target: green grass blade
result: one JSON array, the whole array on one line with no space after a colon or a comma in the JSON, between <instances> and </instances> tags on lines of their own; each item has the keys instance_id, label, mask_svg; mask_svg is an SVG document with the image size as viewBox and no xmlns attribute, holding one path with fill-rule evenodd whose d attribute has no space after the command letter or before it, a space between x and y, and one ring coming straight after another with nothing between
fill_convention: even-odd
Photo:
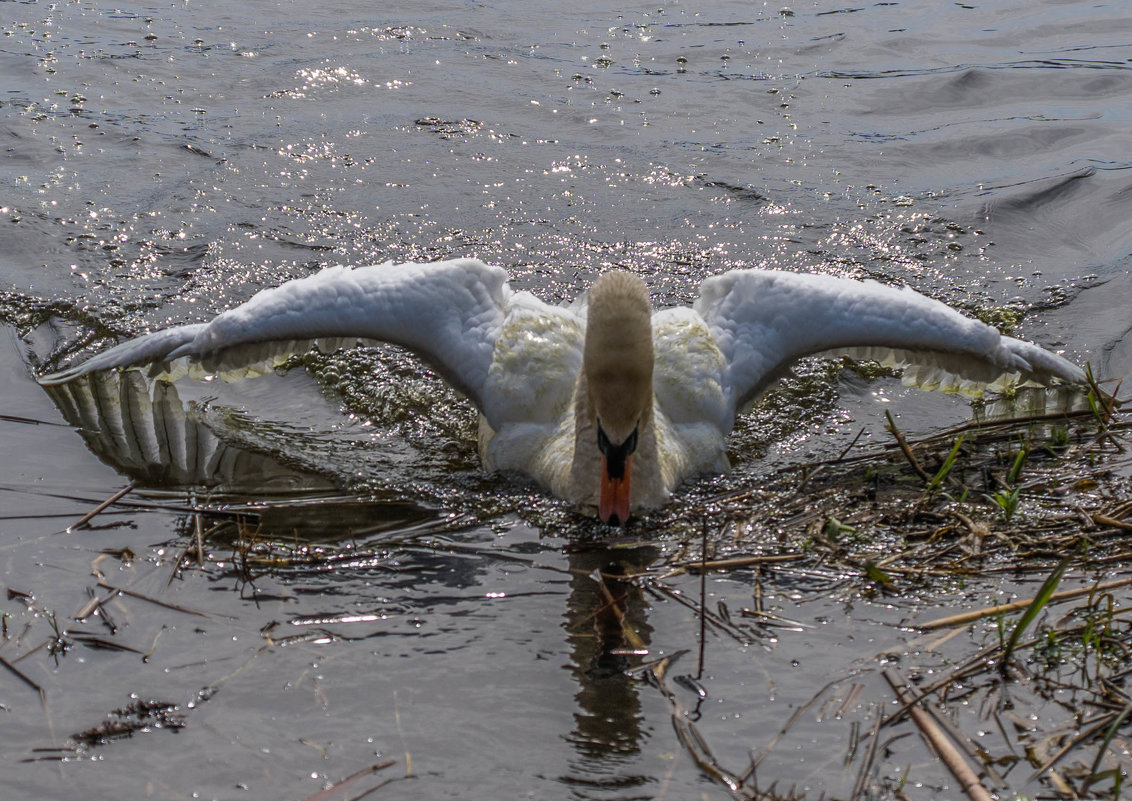
<instances>
[{"instance_id":1,"label":"green grass blade","mask_svg":"<svg viewBox=\"0 0 1132 801\"><path fill-rule=\"evenodd\" d=\"M964 436L960 435L957 439L952 449L937 473L931 480L928 485L928 491L934 491L940 487L953 467L958 457L959 451L964 441Z\"/></svg>"},{"instance_id":2,"label":"green grass blade","mask_svg":"<svg viewBox=\"0 0 1132 801\"><path fill-rule=\"evenodd\" d=\"M1050 574L1040 588L1033 601L1023 614L1015 626L1005 646L1000 668L1004 671L1012 656L1014 650L1024 633L1046 606L1054 593L1070 562L1073 557L1065 557Z\"/></svg>"},{"instance_id":3,"label":"green grass blade","mask_svg":"<svg viewBox=\"0 0 1132 801\"><path fill-rule=\"evenodd\" d=\"M1021 474L1025 462L1028 455L1027 449L1023 446L1019 451L1015 460L1007 476L1007 483L1012 486L1017 482Z\"/></svg>"},{"instance_id":4,"label":"green grass blade","mask_svg":"<svg viewBox=\"0 0 1132 801\"><path fill-rule=\"evenodd\" d=\"M1090 785L1097 775L1103 758L1106 753L1111 742L1120 726L1132 711L1132 703L1129 703L1115 716L1112 722L1107 728L1101 744L1097 750L1097 754L1090 770Z\"/></svg>"}]
</instances>

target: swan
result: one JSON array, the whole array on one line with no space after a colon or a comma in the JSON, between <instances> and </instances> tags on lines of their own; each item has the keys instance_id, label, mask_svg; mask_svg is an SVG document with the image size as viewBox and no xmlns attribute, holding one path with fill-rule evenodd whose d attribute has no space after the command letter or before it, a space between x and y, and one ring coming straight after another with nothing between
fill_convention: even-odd
<instances>
[{"instance_id":1,"label":"swan","mask_svg":"<svg viewBox=\"0 0 1132 801\"><path fill-rule=\"evenodd\" d=\"M45 385L63 384L89 372L145 366L151 377L171 381L187 373L231 380L270 372L292 355L316 347L325 352L361 341L394 343L414 351L474 403L480 413L479 453L485 470L516 470L528 474L555 495L596 511L603 523L624 524L634 509L660 506L688 475L728 470L725 442L737 415L803 356L844 355L905 367L904 381L929 389L977 394L989 387L1003 391L1026 382L1084 384L1084 372L1063 357L995 330L911 289L822 275L755 269L734 270L704 280L694 306L653 310L644 281L627 271L602 274L584 297L569 306L553 306L509 287L505 270L467 258L436 262L333 267L264 291L208 322L161 330L125 342L70 368L38 379Z\"/></svg>"}]
</instances>

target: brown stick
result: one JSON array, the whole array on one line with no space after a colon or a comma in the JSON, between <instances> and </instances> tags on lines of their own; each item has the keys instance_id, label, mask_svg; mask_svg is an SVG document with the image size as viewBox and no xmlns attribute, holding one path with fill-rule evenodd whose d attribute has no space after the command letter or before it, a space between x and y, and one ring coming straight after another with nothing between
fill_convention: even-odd
<instances>
[{"instance_id":1,"label":"brown stick","mask_svg":"<svg viewBox=\"0 0 1132 801\"><path fill-rule=\"evenodd\" d=\"M198 568L203 569L204 565L203 546L203 530L202 517L199 513L194 516L194 526L196 541L196 552L198 564Z\"/></svg>"},{"instance_id":2,"label":"brown stick","mask_svg":"<svg viewBox=\"0 0 1132 801\"><path fill-rule=\"evenodd\" d=\"M886 411L887 424L886 427L894 437L900 449L914 470L925 483L931 483L931 478L920 465L914 453L904 437L897 427L890 413Z\"/></svg>"},{"instance_id":3,"label":"brown stick","mask_svg":"<svg viewBox=\"0 0 1132 801\"><path fill-rule=\"evenodd\" d=\"M134 489L133 483L131 483L100 503L92 509L77 522L67 529L68 533L80 528L87 524L92 519Z\"/></svg>"},{"instance_id":4,"label":"brown stick","mask_svg":"<svg viewBox=\"0 0 1132 801\"><path fill-rule=\"evenodd\" d=\"M45 701L46 696L44 688L33 680L20 670L12 663L0 656L0 665L2 665L10 671L39 694L41 701Z\"/></svg>"},{"instance_id":5,"label":"brown stick","mask_svg":"<svg viewBox=\"0 0 1132 801\"><path fill-rule=\"evenodd\" d=\"M779 554L772 555L737 557L727 559L702 561L697 560L681 563L677 563L674 567L683 569L688 572L722 570L766 563L798 561L806 557L802 554Z\"/></svg>"},{"instance_id":6,"label":"brown stick","mask_svg":"<svg viewBox=\"0 0 1132 801\"><path fill-rule=\"evenodd\" d=\"M1132 530L1132 524L1125 521L1116 519L1099 513L1095 513L1090 517L1096 524L1127 530Z\"/></svg>"},{"instance_id":7,"label":"brown stick","mask_svg":"<svg viewBox=\"0 0 1132 801\"><path fill-rule=\"evenodd\" d=\"M909 715L948 769L960 784L965 793L974 801L993 801L992 795L982 784L973 770L943 731L936 724L929 713L914 703L909 709ZM906 686L897 672L890 668L881 672L902 704L906 702Z\"/></svg>"},{"instance_id":8,"label":"brown stick","mask_svg":"<svg viewBox=\"0 0 1132 801\"><path fill-rule=\"evenodd\" d=\"M338 793L343 790L350 784L361 778L378 772L395 764L397 760L389 760L362 769L339 781L327 788L309 797L304 801L327 801L333 797L338 797Z\"/></svg>"},{"instance_id":9,"label":"brown stick","mask_svg":"<svg viewBox=\"0 0 1132 801\"><path fill-rule=\"evenodd\" d=\"M707 571L706 567L707 559L707 517L701 519L702 536L701 541L700 586L699 655L696 679L701 680L703 675L706 645L707 622L706 617L706 591Z\"/></svg>"},{"instance_id":10,"label":"brown stick","mask_svg":"<svg viewBox=\"0 0 1132 801\"><path fill-rule=\"evenodd\" d=\"M103 580L99 580L99 586L106 589L169 609L191 615L206 618L217 617L236 620L231 616L200 612L180 605L165 601L127 588L117 587Z\"/></svg>"},{"instance_id":11,"label":"brown stick","mask_svg":"<svg viewBox=\"0 0 1132 801\"><path fill-rule=\"evenodd\" d=\"M963 624L1002 613L1020 610L1029 607L1035 600L1030 598L946 617L933 620L916 626L922 630L930 630ZM1054 593L1050 598L1050 602L1064 600L1079 597L1097 591L1104 591L1132 584L1132 576L1108 582Z\"/></svg>"}]
</instances>

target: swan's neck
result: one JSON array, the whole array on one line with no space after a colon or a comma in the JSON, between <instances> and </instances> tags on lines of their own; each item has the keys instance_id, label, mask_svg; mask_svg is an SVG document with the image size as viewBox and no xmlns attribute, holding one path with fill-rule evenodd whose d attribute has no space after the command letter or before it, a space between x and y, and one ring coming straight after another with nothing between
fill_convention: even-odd
<instances>
[{"instance_id":1,"label":"swan's neck","mask_svg":"<svg viewBox=\"0 0 1132 801\"><path fill-rule=\"evenodd\" d=\"M651 311L647 289L638 277L623 271L603 274L594 285L589 296L582 369L585 380L587 410L595 417L606 437L615 445L625 442L652 412L653 378L655 357L651 323Z\"/></svg>"}]
</instances>

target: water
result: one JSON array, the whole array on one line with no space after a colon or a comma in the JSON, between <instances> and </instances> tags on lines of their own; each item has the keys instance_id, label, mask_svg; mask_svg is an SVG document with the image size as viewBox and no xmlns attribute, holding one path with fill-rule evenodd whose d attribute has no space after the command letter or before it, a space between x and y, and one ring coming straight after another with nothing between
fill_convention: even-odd
<instances>
[{"instance_id":1,"label":"water","mask_svg":"<svg viewBox=\"0 0 1132 801\"><path fill-rule=\"evenodd\" d=\"M157 505L186 500L163 465L133 463L72 429L26 368L170 323L201 321L267 287L331 264L473 255L509 268L514 286L565 301L610 266L641 271L661 304L690 302L702 277L739 265L814 270L902 282L973 312L1007 308L1022 315L1019 332L1113 377L1132 368L1128 127L1132 98L1132 44L1122 3L1048 2L756 4L718 1L610 8L605 4L427 2L389 9L348 3L114 5L4 2L0 23L0 304L3 414L1 425L0 538L8 586L37 596L32 609L8 600L9 661L54 638L44 613L65 619L87 601L92 559L128 547L136 558L98 562L113 582L208 615L205 619L133 599L113 602L126 643L153 656L77 647L54 659L46 646L17 664L47 694L45 705L11 672L1 675L6 785L28 798L165 796L303 798L369 764L411 756L415 780L386 785L381 797L461 795L547 798L726 797L691 761L674 734L663 694L622 674L592 628L602 606L588 573L618 553L572 549L591 532L531 486L476 471L473 412L416 361L395 351L310 362L310 369L233 387L177 385L191 425L214 433L230 451L223 500L302 499L299 510L269 518L264 537L346 549L325 567L261 564L252 583L223 554L231 532L217 532L216 563L168 584L169 561L192 540L192 517L137 508L105 514L102 527L81 534L60 532L128 479L140 481ZM770 585L790 615L821 621L819 628L761 643L715 637L709 650L699 728L722 762L738 769L831 677L851 678L878 651L903 647L906 607L810 597L796 609L789 578ZM817 365L737 429L731 486L748 486L785 461L836 455L864 426L866 442L884 439L882 410L893 409L908 432L927 432L967 418L967 405ZM856 776L841 764L845 730L809 716L760 770L761 784L846 795ZM68 762L30 761L130 704L131 695L178 705L185 726L82 749ZM646 596L627 605L653 657L696 647L696 615L670 598ZM662 524L707 483L636 529L670 554L685 534ZM738 575L711 582L709 601L750 599L750 584ZM867 721L890 694L874 675L852 710ZM287 634L328 633L285 646L270 623ZM423 525L430 535L419 548L401 535ZM949 781L927 765L927 784ZM673 670L695 673L689 655Z\"/></svg>"}]
</instances>

